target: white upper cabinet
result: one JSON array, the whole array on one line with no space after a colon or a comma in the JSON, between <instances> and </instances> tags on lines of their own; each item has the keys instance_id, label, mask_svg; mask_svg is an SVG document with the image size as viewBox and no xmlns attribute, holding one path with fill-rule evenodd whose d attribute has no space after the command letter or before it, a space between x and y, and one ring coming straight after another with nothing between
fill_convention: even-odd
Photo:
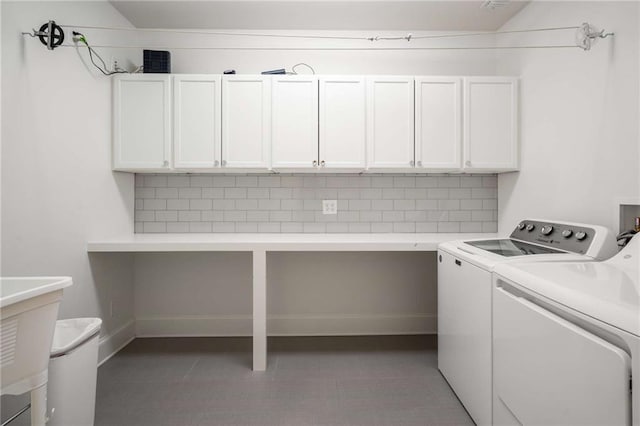
<instances>
[{"instance_id":1,"label":"white upper cabinet","mask_svg":"<svg viewBox=\"0 0 640 426\"><path fill-rule=\"evenodd\" d=\"M171 80L169 75L158 75L142 74L138 75L114 76L113 84L113 169L127 171L161 171L170 169L171 147L171 111L170 97Z\"/></svg>"},{"instance_id":2,"label":"white upper cabinet","mask_svg":"<svg viewBox=\"0 0 640 426\"><path fill-rule=\"evenodd\" d=\"M365 81L363 77L341 76L337 77L320 77L319 82L319 159L320 168L331 169L335 168L365 170L365 156L366 136L365 114L366 110L365 97Z\"/></svg>"},{"instance_id":3,"label":"white upper cabinet","mask_svg":"<svg viewBox=\"0 0 640 426\"><path fill-rule=\"evenodd\" d=\"M129 74L113 76L113 170L134 172L244 172L278 170L309 172L333 171L412 172L477 172L492 173L518 170L519 153L518 130L518 79L510 77L352 76L280 75L190 75Z\"/></svg>"},{"instance_id":4,"label":"white upper cabinet","mask_svg":"<svg viewBox=\"0 0 640 426\"><path fill-rule=\"evenodd\" d=\"M211 169L220 165L221 113L221 77L214 75L180 75L174 77L173 83L174 91L174 169Z\"/></svg>"},{"instance_id":5,"label":"white upper cabinet","mask_svg":"<svg viewBox=\"0 0 640 426\"><path fill-rule=\"evenodd\" d=\"M414 161L414 77L404 77L382 76L367 78L367 153L369 169L413 169Z\"/></svg>"},{"instance_id":6,"label":"white upper cabinet","mask_svg":"<svg viewBox=\"0 0 640 426\"><path fill-rule=\"evenodd\" d=\"M518 169L518 82L516 78L502 77L471 77L464 79L464 151L463 166L465 171L509 171Z\"/></svg>"},{"instance_id":7,"label":"white upper cabinet","mask_svg":"<svg viewBox=\"0 0 640 426\"><path fill-rule=\"evenodd\" d=\"M269 169L270 165L271 109L271 76L257 75L225 75L222 80L223 84L223 94L222 115L223 119L222 134L222 166L226 168Z\"/></svg>"},{"instance_id":8,"label":"white upper cabinet","mask_svg":"<svg viewBox=\"0 0 640 426\"><path fill-rule=\"evenodd\" d=\"M415 84L415 134L416 168L425 171L457 171L461 168L462 130L462 101L461 78L453 77L416 77Z\"/></svg>"},{"instance_id":9,"label":"white upper cabinet","mask_svg":"<svg viewBox=\"0 0 640 426\"><path fill-rule=\"evenodd\" d=\"M318 158L318 79L314 76L272 76L272 167L284 169L303 169L317 166Z\"/></svg>"}]
</instances>

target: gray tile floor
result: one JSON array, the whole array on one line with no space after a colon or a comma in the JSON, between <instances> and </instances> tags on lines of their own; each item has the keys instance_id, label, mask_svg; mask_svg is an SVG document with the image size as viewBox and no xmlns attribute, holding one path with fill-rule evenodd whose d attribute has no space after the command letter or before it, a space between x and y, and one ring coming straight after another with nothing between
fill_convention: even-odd
<instances>
[{"instance_id":1,"label":"gray tile floor","mask_svg":"<svg viewBox=\"0 0 640 426\"><path fill-rule=\"evenodd\" d=\"M269 338L269 354L267 372L251 372L251 340L247 338L183 338L137 339L99 368L95 426L128 425L279 425L473 425L472 421L437 369L436 336L388 336L360 337L325 337Z\"/></svg>"}]
</instances>

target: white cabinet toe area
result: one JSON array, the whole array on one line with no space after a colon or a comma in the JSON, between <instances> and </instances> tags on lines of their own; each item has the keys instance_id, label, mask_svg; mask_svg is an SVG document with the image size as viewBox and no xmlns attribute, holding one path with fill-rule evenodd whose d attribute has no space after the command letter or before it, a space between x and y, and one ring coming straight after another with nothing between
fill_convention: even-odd
<instances>
[{"instance_id":1,"label":"white cabinet toe area","mask_svg":"<svg viewBox=\"0 0 640 426\"><path fill-rule=\"evenodd\" d=\"M492 77L257 75L173 75L136 74L113 76L113 170L134 172L218 172L235 173L278 171L314 172L491 173L518 170L518 79L510 77Z\"/></svg>"}]
</instances>

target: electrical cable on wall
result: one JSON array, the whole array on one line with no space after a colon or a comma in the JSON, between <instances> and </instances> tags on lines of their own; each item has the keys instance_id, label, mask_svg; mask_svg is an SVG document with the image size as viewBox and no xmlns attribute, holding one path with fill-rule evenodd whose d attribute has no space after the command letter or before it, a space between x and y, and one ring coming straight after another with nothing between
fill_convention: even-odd
<instances>
[{"instance_id":1,"label":"electrical cable on wall","mask_svg":"<svg viewBox=\"0 0 640 426\"><path fill-rule=\"evenodd\" d=\"M128 73L128 71L120 69L116 65L112 71L109 71L107 66L105 62L102 58L89 44L86 38L83 34L73 30L73 38L75 43L82 42L87 48L89 53L90 59L92 63L102 74L107 76L120 73ZM94 59L94 55L98 58L102 65L102 67L97 64Z\"/></svg>"}]
</instances>

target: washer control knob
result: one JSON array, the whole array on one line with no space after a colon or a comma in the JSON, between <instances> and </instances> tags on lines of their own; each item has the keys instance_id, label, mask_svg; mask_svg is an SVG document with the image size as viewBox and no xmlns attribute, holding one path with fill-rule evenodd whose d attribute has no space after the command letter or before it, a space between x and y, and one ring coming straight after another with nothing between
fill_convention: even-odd
<instances>
[{"instance_id":1,"label":"washer control knob","mask_svg":"<svg viewBox=\"0 0 640 426\"><path fill-rule=\"evenodd\" d=\"M552 233L553 231L553 226L549 225L546 225L542 227L541 232L544 235L548 235Z\"/></svg>"},{"instance_id":2,"label":"washer control knob","mask_svg":"<svg viewBox=\"0 0 640 426\"><path fill-rule=\"evenodd\" d=\"M562 231L562 236L565 238L569 238L573 235L573 231L569 229L566 229Z\"/></svg>"},{"instance_id":3,"label":"washer control knob","mask_svg":"<svg viewBox=\"0 0 640 426\"><path fill-rule=\"evenodd\" d=\"M528 232L532 232L535 228L535 225L533 224L528 224L527 226L526 224L526 229Z\"/></svg>"},{"instance_id":4,"label":"washer control knob","mask_svg":"<svg viewBox=\"0 0 640 426\"><path fill-rule=\"evenodd\" d=\"M576 239L580 241L584 240L587 236L587 233L582 231L580 231L576 233Z\"/></svg>"},{"instance_id":5,"label":"washer control knob","mask_svg":"<svg viewBox=\"0 0 640 426\"><path fill-rule=\"evenodd\" d=\"M527 225L523 222L522 222L518 224L517 227L518 230L523 230L526 226Z\"/></svg>"}]
</instances>

